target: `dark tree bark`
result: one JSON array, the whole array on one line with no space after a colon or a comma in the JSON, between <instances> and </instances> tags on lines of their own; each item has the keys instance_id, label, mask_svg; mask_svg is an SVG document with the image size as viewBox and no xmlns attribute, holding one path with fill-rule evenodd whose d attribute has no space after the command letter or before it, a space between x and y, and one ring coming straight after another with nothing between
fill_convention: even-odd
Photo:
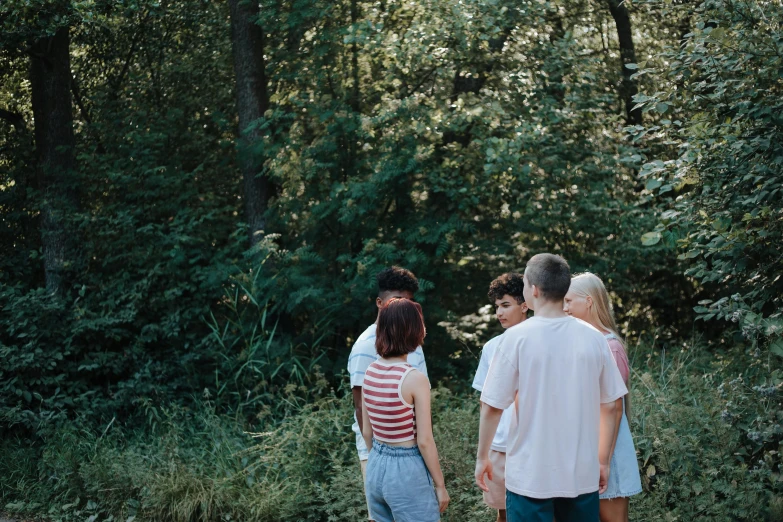
<instances>
[{"instance_id":1,"label":"dark tree bark","mask_svg":"<svg viewBox=\"0 0 783 522\"><path fill-rule=\"evenodd\" d=\"M40 39L30 49L31 60L30 75L35 132L38 186L43 198L41 213L42 241L45 276L47 290L58 295L64 292L67 266L74 264L77 241L73 230L68 226L68 217L79 209L79 192L74 173L76 165L71 94L71 80L68 27L62 27L52 36Z\"/></svg>"},{"instance_id":2,"label":"dark tree bark","mask_svg":"<svg viewBox=\"0 0 783 522\"><path fill-rule=\"evenodd\" d=\"M561 105L565 99L565 89L563 83L563 70L559 69L548 70L549 62L547 62L547 73L549 74L547 89L553 98ZM552 26L552 31L549 35L549 39L550 43L553 47L558 45L565 37L566 33L566 28L563 17L557 10L553 10L549 15L550 22Z\"/></svg>"},{"instance_id":3,"label":"dark tree bark","mask_svg":"<svg viewBox=\"0 0 783 522\"><path fill-rule=\"evenodd\" d=\"M636 63L635 51L632 34L632 27L629 12L623 0L606 0L611 14L615 22L618 38L621 57L622 79L620 90L620 94L625 104L626 112L626 120L629 125L637 125L642 123L642 114L640 109L632 109L635 105L633 98L638 92L637 84L631 77L634 71L625 66L630 63Z\"/></svg>"},{"instance_id":4,"label":"dark tree bark","mask_svg":"<svg viewBox=\"0 0 783 522\"><path fill-rule=\"evenodd\" d=\"M360 86L359 73L358 56L359 54L356 39L353 40L351 48L352 89L350 96L350 107L354 113L360 113ZM351 24L355 27L358 22L359 16L358 0L351 0L350 14L351 18Z\"/></svg>"},{"instance_id":5,"label":"dark tree bark","mask_svg":"<svg viewBox=\"0 0 783 522\"><path fill-rule=\"evenodd\" d=\"M257 0L229 0L231 24L231 33L236 81L236 92L239 123L239 161L243 176L246 220L249 226L250 242L251 246L257 244L263 237L266 224L265 216L268 206L271 189L269 181L263 174L264 159L251 152L248 146L263 139L262 133L257 129L249 129L254 122L261 118L269 107L269 101L264 56L264 33L262 27L258 25L259 7Z\"/></svg>"}]
</instances>

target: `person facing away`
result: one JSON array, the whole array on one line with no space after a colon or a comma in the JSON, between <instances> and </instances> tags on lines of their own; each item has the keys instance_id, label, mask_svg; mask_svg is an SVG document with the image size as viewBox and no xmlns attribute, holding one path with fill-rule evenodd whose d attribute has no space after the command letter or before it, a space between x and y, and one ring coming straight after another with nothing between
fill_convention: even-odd
<instances>
[{"instance_id":1,"label":"person facing away","mask_svg":"<svg viewBox=\"0 0 783 522\"><path fill-rule=\"evenodd\" d=\"M621 399L617 412L618 420L610 460L610 473L607 489L600 496L599 513L601 522L628 522L629 512L629 497L640 493L642 489L635 449L628 420L628 414L630 406L629 394ZM608 294L602 280L594 274L587 272L572 278L569 290L564 299L564 312L586 322L601 332L606 338L625 385L629 390L629 366L627 354L620 338Z\"/></svg>"},{"instance_id":2,"label":"person facing away","mask_svg":"<svg viewBox=\"0 0 783 522\"><path fill-rule=\"evenodd\" d=\"M486 481L488 490L483 493L483 500L489 507L498 510L497 522L502 522L506 521L506 490L504 474L506 458L506 443L509 425L513 416L514 404L503 411L495 434L490 447L489 456L493 468L492 478ZM523 290L524 286L523 277L520 273L510 272L500 276L491 282L488 294L489 299L494 302L496 309L496 316L503 328L507 329L516 325L527 319L528 308L524 300ZM472 384L473 388L482 392L489 368L501 339L503 335L499 335L488 341L483 347L478 367Z\"/></svg>"},{"instance_id":3,"label":"person facing away","mask_svg":"<svg viewBox=\"0 0 783 522\"><path fill-rule=\"evenodd\" d=\"M376 346L380 359L370 364L366 371L363 388L362 432L367 446L371 448L367 465L365 487L371 519L381 522L437 522L449 503L449 499L439 461L432 429L430 387L428 377L407 362L408 357L422 342L426 332L421 307L408 299L392 299L379 311Z\"/></svg>"},{"instance_id":4,"label":"person facing away","mask_svg":"<svg viewBox=\"0 0 783 522\"><path fill-rule=\"evenodd\" d=\"M355 441L362 474L362 484L366 475L366 468L369 451L362 434L362 389L366 371L369 365L377 359L376 340L377 316L376 322L372 324L358 337L351 350L348 361L348 370L352 391L354 407L354 422L351 428L355 435ZM379 272L376 276L378 291L376 302L379 316L381 308L394 298L405 298L413 301L414 294L419 288L418 280L412 272L401 267L393 266ZM420 346L408 356L408 362L426 377L428 373L423 352Z\"/></svg>"},{"instance_id":5,"label":"person facing away","mask_svg":"<svg viewBox=\"0 0 783 522\"><path fill-rule=\"evenodd\" d=\"M616 403L627 391L604 336L592 326L565 313L563 300L570 286L570 270L563 257L539 253L528 261L523 277L525 302L536 315L505 333L491 364L481 397L482 404L475 478L480 488L487 492L485 479L494 476L489 453L491 443L504 409L515 403L515 412L509 430L505 473L507 519L512 522L552 522L553 515L558 522L597 522L599 518L599 494L606 490L610 469L611 446L616 425Z\"/></svg>"}]
</instances>

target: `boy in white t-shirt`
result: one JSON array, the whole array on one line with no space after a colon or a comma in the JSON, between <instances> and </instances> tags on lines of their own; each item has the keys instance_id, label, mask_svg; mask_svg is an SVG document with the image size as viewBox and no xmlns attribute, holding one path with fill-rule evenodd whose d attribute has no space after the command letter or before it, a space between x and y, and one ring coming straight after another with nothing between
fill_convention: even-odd
<instances>
[{"instance_id":1,"label":"boy in white t-shirt","mask_svg":"<svg viewBox=\"0 0 783 522\"><path fill-rule=\"evenodd\" d=\"M492 463L493 471L492 478L486 482L488 490L483 493L484 502L490 507L498 510L497 522L506 522L506 489L504 475L506 456L506 441L508 429L515 406L511 405L503 412L489 452L489 458ZM527 317L528 308L524 300L523 290L524 284L522 274L511 272L501 275L490 284L488 296L494 303L496 308L496 316L505 330L524 321ZM503 336L499 335L487 342L483 348L478 368L472 384L473 388L482 392L488 371L496 350Z\"/></svg>"},{"instance_id":2,"label":"boy in white t-shirt","mask_svg":"<svg viewBox=\"0 0 783 522\"><path fill-rule=\"evenodd\" d=\"M366 368L379 358L375 347L377 322L377 318L375 323L371 324L355 341L348 359L348 370L355 409L352 429L355 434L356 448L360 462L363 480L366 475L366 469L369 452L361 431L363 425L362 416L362 390ZM400 267L394 266L383 270L376 275L378 286L378 295L376 299L376 305L379 311L391 298L403 298L414 301L414 294L419 288L418 280L412 272ZM416 350L408 355L407 362L428 377L426 364L421 345Z\"/></svg>"},{"instance_id":3,"label":"boy in white t-shirt","mask_svg":"<svg viewBox=\"0 0 783 522\"><path fill-rule=\"evenodd\" d=\"M488 454L504 409L514 404L515 412L508 433L505 471L507 519L511 522L552 522L553 515L558 522L599 522L599 492L606 490L616 419L616 400L628 392L603 334L588 324L563 313L563 299L570 286L570 269L563 258L549 254L538 254L528 261L523 280L525 302L536 315L504 333L491 365L481 397L482 406L475 478L480 488L486 492L485 476L491 478L494 470Z\"/></svg>"}]
</instances>

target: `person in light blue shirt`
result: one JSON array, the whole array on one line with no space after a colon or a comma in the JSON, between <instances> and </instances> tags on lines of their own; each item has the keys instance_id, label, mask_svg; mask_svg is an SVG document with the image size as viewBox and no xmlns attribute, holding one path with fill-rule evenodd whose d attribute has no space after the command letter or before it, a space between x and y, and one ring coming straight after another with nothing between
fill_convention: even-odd
<instances>
[{"instance_id":1,"label":"person in light blue shirt","mask_svg":"<svg viewBox=\"0 0 783 522\"><path fill-rule=\"evenodd\" d=\"M362 477L366 477L366 468L369 451L362 435L361 429L363 425L362 412L362 389L366 369L372 363L379 358L375 347L377 323L373 323L358 337L353 346L348 361L348 367L355 411L352 429L355 435L356 447L361 467ZM376 275L378 286L378 295L376 299L376 305L379 311L391 298L402 298L414 300L414 295L419 287L418 280L412 272L400 267L394 266L383 270ZM407 362L428 377L424 354L420 345L416 350L408 355Z\"/></svg>"},{"instance_id":2,"label":"person in light blue shirt","mask_svg":"<svg viewBox=\"0 0 783 522\"><path fill-rule=\"evenodd\" d=\"M524 283L522 274L510 272L501 275L490 283L488 294L489 299L493 301L496 308L496 316L502 327L507 329L521 323L527 319L528 309L523 296ZM489 455L493 465L493 477L487 480L488 491L483 492L484 501L489 507L498 510L497 522L506 522L506 512L505 463L508 431L514 411L514 405L510 405L502 414L498 428L493 439ZM502 334L488 341L483 348L478 368L472 385L477 391L482 392L489 369L497 348L503 338Z\"/></svg>"}]
</instances>

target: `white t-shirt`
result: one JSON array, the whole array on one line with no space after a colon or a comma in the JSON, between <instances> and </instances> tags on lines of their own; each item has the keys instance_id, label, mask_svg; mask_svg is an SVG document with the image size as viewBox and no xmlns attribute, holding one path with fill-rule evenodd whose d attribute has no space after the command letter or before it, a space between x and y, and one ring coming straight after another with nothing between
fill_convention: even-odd
<instances>
[{"instance_id":1,"label":"white t-shirt","mask_svg":"<svg viewBox=\"0 0 783 522\"><path fill-rule=\"evenodd\" d=\"M472 387L480 392L483 390L489 368L501 339L502 339L502 334L493 338L484 345L477 370L472 385ZM506 443L509 426L515 409L513 404L503 411L498 427L492 442L491 449L498 452L506 453Z\"/></svg>"},{"instance_id":2,"label":"white t-shirt","mask_svg":"<svg viewBox=\"0 0 783 522\"><path fill-rule=\"evenodd\" d=\"M570 316L561 318L534 317L508 329L503 336L490 367L481 398L482 402L503 410L515 402L516 414L511 421L507 444L505 477L507 489L517 494L540 499L559 497L572 498L598 490L599 474L598 448L599 438L600 404L613 402L626 394L627 390L603 334L588 324Z\"/></svg>"},{"instance_id":3,"label":"white t-shirt","mask_svg":"<svg viewBox=\"0 0 783 522\"><path fill-rule=\"evenodd\" d=\"M359 386L363 386L364 379L366 370L370 364L379 358L375 345L377 324L372 324L359 336L353 346L349 356L347 368L350 376L350 381L351 387ZM408 355L407 362L428 377L426 364L422 348L419 345L416 350ZM360 444L366 451L366 446L361 436L361 432L355 414L352 429L357 436L357 450L361 451Z\"/></svg>"}]
</instances>

